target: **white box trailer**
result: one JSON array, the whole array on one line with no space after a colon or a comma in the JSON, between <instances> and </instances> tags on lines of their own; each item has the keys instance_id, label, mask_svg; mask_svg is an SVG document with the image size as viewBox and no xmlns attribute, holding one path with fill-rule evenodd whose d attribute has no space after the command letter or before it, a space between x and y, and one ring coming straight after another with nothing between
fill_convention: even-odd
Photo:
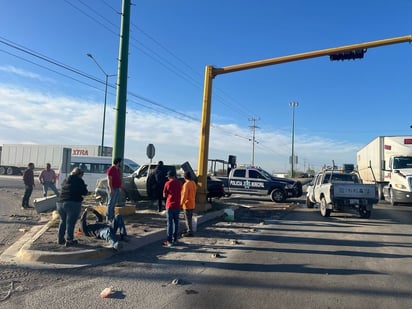
<instances>
[{"instance_id":1,"label":"white box trailer","mask_svg":"<svg viewBox=\"0 0 412 309\"><path fill-rule=\"evenodd\" d=\"M412 136L379 136L366 145L357 152L357 166L361 177L365 183L376 183L378 186L379 196L390 201L393 206L399 203L412 203Z\"/></svg>"},{"instance_id":2,"label":"white box trailer","mask_svg":"<svg viewBox=\"0 0 412 309\"><path fill-rule=\"evenodd\" d=\"M77 156L98 156L101 152L101 146L93 145L53 145L31 144L5 144L1 147L0 168L0 175L6 174L9 175L21 174L21 171L25 169L30 162L34 163L36 169L41 169L45 168L46 163L50 163L53 169L59 169L60 164L63 151L63 148L72 148L72 155ZM112 156L112 147L104 147L103 152L105 156Z\"/></svg>"}]
</instances>

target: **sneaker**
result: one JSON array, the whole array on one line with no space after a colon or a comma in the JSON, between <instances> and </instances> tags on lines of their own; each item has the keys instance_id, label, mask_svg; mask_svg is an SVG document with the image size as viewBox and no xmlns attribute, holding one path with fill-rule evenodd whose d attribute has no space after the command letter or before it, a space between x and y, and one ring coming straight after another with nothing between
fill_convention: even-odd
<instances>
[{"instance_id":1,"label":"sneaker","mask_svg":"<svg viewBox=\"0 0 412 309\"><path fill-rule=\"evenodd\" d=\"M66 240L65 245L67 247L74 246L78 244L78 241L76 240Z\"/></svg>"},{"instance_id":2,"label":"sneaker","mask_svg":"<svg viewBox=\"0 0 412 309\"><path fill-rule=\"evenodd\" d=\"M174 242L164 241L163 244L165 246L171 247L172 246L175 244Z\"/></svg>"},{"instance_id":3,"label":"sneaker","mask_svg":"<svg viewBox=\"0 0 412 309\"><path fill-rule=\"evenodd\" d=\"M58 239L57 243L60 245L63 245L67 242L63 239Z\"/></svg>"},{"instance_id":4,"label":"sneaker","mask_svg":"<svg viewBox=\"0 0 412 309\"><path fill-rule=\"evenodd\" d=\"M182 236L185 237L193 237L193 235L194 237L193 232L185 232L187 233L183 233Z\"/></svg>"},{"instance_id":5,"label":"sneaker","mask_svg":"<svg viewBox=\"0 0 412 309\"><path fill-rule=\"evenodd\" d=\"M120 238L120 240L126 242L128 242L132 239L127 235L121 235Z\"/></svg>"},{"instance_id":6,"label":"sneaker","mask_svg":"<svg viewBox=\"0 0 412 309\"><path fill-rule=\"evenodd\" d=\"M123 244L119 242L115 242L113 245L113 249L116 249L114 250L119 251L123 249Z\"/></svg>"}]
</instances>

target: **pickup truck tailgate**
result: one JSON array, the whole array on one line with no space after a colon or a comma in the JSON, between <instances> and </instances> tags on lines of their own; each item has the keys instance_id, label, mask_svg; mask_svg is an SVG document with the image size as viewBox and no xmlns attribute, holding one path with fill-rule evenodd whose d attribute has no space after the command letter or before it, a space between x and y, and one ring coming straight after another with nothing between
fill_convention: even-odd
<instances>
[{"instance_id":1,"label":"pickup truck tailgate","mask_svg":"<svg viewBox=\"0 0 412 309\"><path fill-rule=\"evenodd\" d=\"M333 194L334 198L342 198L365 199L376 199L376 186L372 184L371 185L367 184L351 184L347 183L343 184L335 183L333 186Z\"/></svg>"}]
</instances>

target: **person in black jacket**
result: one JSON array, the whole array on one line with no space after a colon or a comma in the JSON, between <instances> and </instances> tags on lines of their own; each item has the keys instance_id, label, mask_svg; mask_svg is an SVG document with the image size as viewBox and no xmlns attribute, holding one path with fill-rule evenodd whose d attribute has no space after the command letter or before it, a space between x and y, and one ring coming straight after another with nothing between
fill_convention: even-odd
<instances>
[{"instance_id":1,"label":"person in black jacket","mask_svg":"<svg viewBox=\"0 0 412 309\"><path fill-rule=\"evenodd\" d=\"M166 173L167 175L167 171L164 165L163 161L158 161L158 166L154 169L152 173L153 173L154 182L152 188L154 197L158 200L158 210L160 213L163 209L163 189L165 184L167 180Z\"/></svg>"},{"instance_id":2,"label":"person in black jacket","mask_svg":"<svg viewBox=\"0 0 412 309\"><path fill-rule=\"evenodd\" d=\"M74 230L76 222L80 214L83 197L88 194L87 186L82 179L83 172L79 167L75 167L70 174L67 179L64 180L60 196L60 200L57 204L57 210L60 216L60 221L58 231L58 244L64 244L68 247L77 244L77 240L74 240Z\"/></svg>"},{"instance_id":3,"label":"person in black jacket","mask_svg":"<svg viewBox=\"0 0 412 309\"><path fill-rule=\"evenodd\" d=\"M29 204L30 197L32 193L33 189L35 185L34 180L34 171L33 173L34 167L34 163L29 163L27 168L24 172L23 177L23 181L25 186L25 190L24 195L22 201L22 209L24 209L31 208Z\"/></svg>"},{"instance_id":4,"label":"person in black jacket","mask_svg":"<svg viewBox=\"0 0 412 309\"><path fill-rule=\"evenodd\" d=\"M80 220L80 230L85 236L90 237L94 237L100 239L106 240L115 250L121 250L123 246L116 235L117 230L120 229L120 240L128 241L126 229L124 222L123 217L119 214L115 216L110 225L103 223L103 216L96 210L88 206L83 213ZM89 211L95 215L96 219L96 223L91 224L87 223L87 215Z\"/></svg>"}]
</instances>

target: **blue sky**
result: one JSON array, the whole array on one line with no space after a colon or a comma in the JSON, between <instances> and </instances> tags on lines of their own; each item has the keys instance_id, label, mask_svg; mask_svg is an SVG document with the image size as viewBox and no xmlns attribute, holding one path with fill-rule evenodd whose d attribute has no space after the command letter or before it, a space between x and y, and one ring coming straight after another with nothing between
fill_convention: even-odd
<instances>
[{"instance_id":1,"label":"blue sky","mask_svg":"<svg viewBox=\"0 0 412 309\"><path fill-rule=\"evenodd\" d=\"M338 2L291 0L223 0L196 1L182 0L135 0L131 9L131 25L125 155L141 164L147 161L146 146L152 142L156 148L155 159L177 164L188 160L196 169L197 163L205 65L221 67L323 49L408 35L412 33L412 1L352 0ZM288 161L291 153L292 111L289 102L300 102L295 111L295 153L300 161L295 169L304 170L309 166L317 170L324 164L356 163L356 151L378 135L410 135L412 122L411 84L411 47L409 42L369 49L362 60L331 62L327 56L217 76L213 81L212 122L209 157L226 159L229 154L236 155L239 163L250 163L252 156L252 118L256 119L254 163L270 171L287 171L290 167ZM85 144L100 145L104 92L104 75L86 54L91 53L108 75L117 73L121 0L65 0L21 1L3 0L0 17L0 143ZM105 145L112 146L113 142L116 77L109 77Z\"/></svg>"}]
</instances>

